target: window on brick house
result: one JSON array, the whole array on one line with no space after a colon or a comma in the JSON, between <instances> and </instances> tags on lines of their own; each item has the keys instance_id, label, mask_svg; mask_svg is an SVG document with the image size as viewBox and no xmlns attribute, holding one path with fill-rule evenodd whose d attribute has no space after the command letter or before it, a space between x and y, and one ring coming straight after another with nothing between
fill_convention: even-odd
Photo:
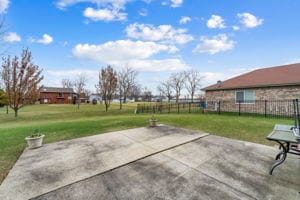
<instances>
[{"instance_id":1,"label":"window on brick house","mask_svg":"<svg viewBox=\"0 0 300 200\"><path fill-rule=\"evenodd\" d=\"M246 90L242 91L237 91L235 96L236 102L237 103L254 103L254 91L252 90Z\"/></svg>"}]
</instances>

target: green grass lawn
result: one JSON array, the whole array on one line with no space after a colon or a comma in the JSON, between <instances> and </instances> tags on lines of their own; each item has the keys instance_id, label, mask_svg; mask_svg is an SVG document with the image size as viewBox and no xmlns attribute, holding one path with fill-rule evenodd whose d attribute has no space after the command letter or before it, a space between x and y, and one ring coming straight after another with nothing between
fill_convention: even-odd
<instances>
[{"instance_id":1,"label":"green grass lawn","mask_svg":"<svg viewBox=\"0 0 300 200\"><path fill-rule=\"evenodd\" d=\"M148 126L148 119L152 116L149 114L134 114L136 103L123 105L123 110L119 110L119 104L112 104L108 113L105 113L103 105L81 105L79 110L75 105L37 105L25 107L19 111L19 118L15 118L11 110L9 115L5 114L5 109L0 107L0 184L5 176L16 161L26 146L24 138L30 134L34 129L38 129L46 135L44 142L47 143L102 133L130 128ZM169 114L155 115L160 123L186 128L203 131L221 136L259 143L269 145L274 145L274 143L265 140L266 135L270 132L276 123L291 124L294 122L290 119L281 119L257 117L251 117L227 115L207 114L196 113L192 114Z\"/></svg>"}]
</instances>

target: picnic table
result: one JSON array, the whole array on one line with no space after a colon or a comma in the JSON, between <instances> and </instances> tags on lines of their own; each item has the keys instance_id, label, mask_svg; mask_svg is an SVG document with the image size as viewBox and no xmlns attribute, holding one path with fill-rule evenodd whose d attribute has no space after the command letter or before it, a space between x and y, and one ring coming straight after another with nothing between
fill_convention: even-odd
<instances>
[{"instance_id":1,"label":"picnic table","mask_svg":"<svg viewBox=\"0 0 300 200\"><path fill-rule=\"evenodd\" d=\"M275 159L276 161L271 167L269 174L272 175L273 171L276 167L280 165L284 162L286 158L288 153L298 155L300 155L300 150L297 149L296 146L300 139L296 137L293 131L294 126L276 124L278 125L275 125L274 129L267 137L268 140L274 141L278 143L280 147L278 148L282 150L276 155Z\"/></svg>"}]
</instances>

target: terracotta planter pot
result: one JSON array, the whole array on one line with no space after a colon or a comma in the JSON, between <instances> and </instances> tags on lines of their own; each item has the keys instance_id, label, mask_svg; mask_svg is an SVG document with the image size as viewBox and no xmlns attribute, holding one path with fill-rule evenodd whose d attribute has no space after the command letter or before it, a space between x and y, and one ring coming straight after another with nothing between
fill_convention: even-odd
<instances>
[{"instance_id":1,"label":"terracotta planter pot","mask_svg":"<svg viewBox=\"0 0 300 200\"><path fill-rule=\"evenodd\" d=\"M29 148L31 149L38 148L42 146L43 139L45 135L41 135L40 137L32 137L34 138L30 137L26 137L25 139L27 142Z\"/></svg>"}]
</instances>

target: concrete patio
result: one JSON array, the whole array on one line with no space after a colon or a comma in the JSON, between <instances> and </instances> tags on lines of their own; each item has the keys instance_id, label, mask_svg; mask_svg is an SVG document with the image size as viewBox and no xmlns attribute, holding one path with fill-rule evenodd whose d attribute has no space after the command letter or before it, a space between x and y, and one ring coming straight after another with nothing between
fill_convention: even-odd
<instances>
[{"instance_id":1,"label":"concrete patio","mask_svg":"<svg viewBox=\"0 0 300 200\"><path fill-rule=\"evenodd\" d=\"M161 126L154 128L140 128L109 133L44 145L41 149L30 150L26 149L0 187L0 199L89 199L200 199L279 199L300 200L300 161L299 157L289 155L287 161L276 169L271 177L268 173L269 168L273 162L278 149L262 145L234 140L198 132L166 126Z\"/></svg>"}]
</instances>

